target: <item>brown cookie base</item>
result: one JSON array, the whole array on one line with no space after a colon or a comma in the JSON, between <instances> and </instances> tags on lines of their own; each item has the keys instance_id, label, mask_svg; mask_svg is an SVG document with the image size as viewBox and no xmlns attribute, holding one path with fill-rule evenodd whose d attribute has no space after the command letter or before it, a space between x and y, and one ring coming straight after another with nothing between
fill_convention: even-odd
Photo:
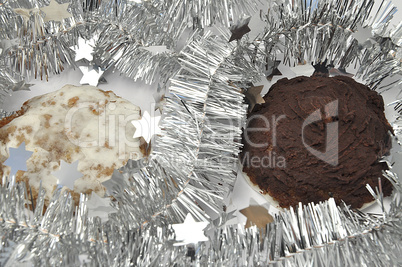
<instances>
[{"instance_id":1,"label":"brown cookie base","mask_svg":"<svg viewBox=\"0 0 402 267\"><path fill-rule=\"evenodd\" d=\"M392 128L385 118L383 98L377 93L350 78L342 76L332 77L313 77L298 77L290 80L282 79L275 84L264 98L265 104L256 106L248 117L249 121L247 129L267 127L267 120L270 128L266 131L247 131L243 136L244 149L240 155L245 171L253 183L259 186L261 190L274 198L283 207L296 206L300 201L304 204L323 201L333 196L339 204L342 199L353 208L360 208L364 203L371 202L373 198L366 188L366 184L370 184L373 188L378 187L378 178L382 176L382 171L387 169L386 163L379 162L380 158L389 153L391 146L391 136ZM391 195L393 185L385 178L381 178L384 196ZM321 120L304 125L305 121L315 110L319 110ZM306 148L308 147L321 153L329 152L323 161ZM338 135L334 132L327 132L328 123L337 123ZM325 110L333 101L337 101L337 111ZM329 163L337 157L338 161L336 165ZM335 148L336 138L338 138L338 153ZM261 164L263 158L270 160L265 160L265 164ZM327 138L330 142L327 149Z\"/></svg>"}]
</instances>

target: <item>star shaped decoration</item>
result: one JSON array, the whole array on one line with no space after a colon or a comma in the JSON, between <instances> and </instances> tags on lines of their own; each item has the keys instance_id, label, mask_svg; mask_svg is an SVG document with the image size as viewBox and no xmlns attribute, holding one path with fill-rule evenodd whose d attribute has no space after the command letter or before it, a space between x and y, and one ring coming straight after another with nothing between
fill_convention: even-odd
<instances>
[{"instance_id":1,"label":"star shaped decoration","mask_svg":"<svg viewBox=\"0 0 402 267\"><path fill-rule=\"evenodd\" d=\"M106 187L107 193L112 194L116 188L120 188L124 185L129 183L129 177L131 177L137 173L140 169L146 166L145 163L146 159L142 158L144 159L135 160L129 159L126 165L122 167L119 169L114 170L113 174L112 174L111 178L101 183L101 184Z\"/></svg>"},{"instance_id":2,"label":"star shaped decoration","mask_svg":"<svg viewBox=\"0 0 402 267\"><path fill-rule=\"evenodd\" d=\"M329 74L331 77L338 76L344 76L351 77L351 79L354 75L350 73L346 72L346 70L341 68L329 68Z\"/></svg>"},{"instance_id":3,"label":"star shaped decoration","mask_svg":"<svg viewBox=\"0 0 402 267\"><path fill-rule=\"evenodd\" d=\"M190 213L189 213L182 224L172 224L172 228L174 229L176 236L176 240L179 243L175 243L174 246L179 246L191 244L196 244L199 242L208 241L208 238L204 234L204 229L208 226L209 222L196 222Z\"/></svg>"},{"instance_id":4,"label":"star shaped decoration","mask_svg":"<svg viewBox=\"0 0 402 267\"><path fill-rule=\"evenodd\" d=\"M72 190L74 189L74 182L83 176L83 174L77 170L78 164L78 160L70 164L65 162L66 161L61 160L60 165L60 169L52 173L58 180L57 183L60 185L65 186Z\"/></svg>"},{"instance_id":5,"label":"star shaped decoration","mask_svg":"<svg viewBox=\"0 0 402 267\"><path fill-rule=\"evenodd\" d=\"M111 178L103 182L102 183L103 186L105 186L106 190L109 195L112 195L116 189L121 188L124 184L128 183L128 177L125 175L123 175L123 172L119 170L114 170L114 171Z\"/></svg>"},{"instance_id":6,"label":"star shaped decoration","mask_svg":"<svg viewBox=\"0 0 402 267\"><path fill-rule=\"evenodd\" d=\"M327 64L327 60L323 61L325 62L320 62L314 65L313 66L315 70L313 74L313 76L325 76L325 77L329 76L329 69Z\"/></svg>"},{"instance_id":7,"label":"star shaped decoration","mask_svg":"<svg viewBox=\"0 0 402 267\"><path fill-rule=\"evenodd\" d=\"M89 199L86 203L86 204L88 208L88 216L91 217L100 217L102 221L102 222L106 222L108 219L108 214L110 214L117 211L111 206L111 199L107 197L106 198L102 198L97 194L92 191L91 195Z\"/></svg>"},{"instance_id":8,"label":"star shaped decoration","mask_svg":"<svg viewBox=\"0 0 402 267\"><path fill-rule=\"evenodd\" d=\"M245 91L244 94L246 98L246 102L248 102L249 106L249 112L253 110L253 109L256 104L260 104L265 103L265 101L261 95L261 92L264 86L262 85L258 86L252 86Z\"/></svg>"},{"instance_id":9,"label":"star shaped decoration","mask_svg":"<svg viewBox=\"0 0 402 267\"><path fill-rule=\"evenodd\" d=\"M227 225L228 221L232 220L232 219L236 218L235 214L237 210L232 210L232 211L221 213L223 214L214 220L213 221L213 225L217 228L222 226Z\"/></svg>"},{"instance_id":10,"label":"star shaped decoration","mask_svg":"<svg viewBox=\"0 0 402 267\"><path fill-rule=\"evenodd\" d=\"M148 144L149 144L153 136L161 133L161 129L158 127L161 117L160 115L153 117L151 117L149 113L145 110L144 114L140 120L134 120L130 122L134 125L136 129L133 138L136 138L143 137Z\"/></svg>"},{"instance_id":11,"label":"star shaped decoration","mask_svg":"<svg viewBox=\"0 0 402 267\"><path fill-rule=\"evenodd\" d=\"M272 81L273 76L278 75L278 76L283 74L279 71L278 66L280 65L281 61L279 60L274 60L273 62L267 63L266 68L265 74L268 81Z\"/></svg>"},{"instance_id":12,"label":"star shaped decoration","mask_svg":"<svg viewBox=\"0 0 402 267\"><path fill-rule=\"evenodd\" d=\"M17 148L9 148L9 157L3 164L10 167L11 169L10 173L10 177L11 177L16 174L19 170L23 171L27 171L27 167L26 162L31 156L34 152L26 150L25 143L26 142L22 142L20 146Z\"/></svg>"},{"instance_id":13,"label":"star shaped decoration","mask_svg":"<svg viewBox=\"0 0 402 267\"><path fill-rule=\"evenodd\" d=\"M11 89L13 92L25 90L26 91L30 91L30 87L34 85L32 84L28 84L24 82L26 81L21 81L16 83L15 83Z\"/></svg>"},{"instance_id":14,"label":"star shaped decoration","mask_svg":"<svg viewBox=\"0 0 402 267\"><path fill-rule=\"evenodd\" d=\"M240 209L240 213L247 217L247 221L245 227L247 228L251 227L255 225L259 228L265 228L267 224L268 224L274 221L274 218L269 214L267 209L261 206L257 205L250 205L250 206L241 210Z\"/></svg>"},{"instance_id":15,"label":"star shaped decoration","mask_svg":"<svg viewBox=\"0 0 402 267\"><path fill-rule=\"evenodd\" d=\"M79 66L79 68L83 74L83 76L81 80L80 79L80 84L85 85L83 84L88 84L93 86L97 86L104 72L105 71L96 66Z\"/></svg>"},{"instance_id":16,"label":"star shaped decoration","mask_svg":"<svg viewBox=\"0 0 402 267\"><path fill-rule=\"evenodd\" d=\"M14 12L22 17L25 22L28 21L31 15L31 12L37 12L40 10L37 8L28 9L20 8L16 8L12 10L14 11Z\"/></svg>"},{"instance_id":17,"label":"star shaped decoration","mask_svg":"<svg viewBox=\"0 0 402 267\"><path fill-rule=\"evenodd\" d=\"M363 44L368 41L370 42L373 35L372 34L372 28L367 26L365 27L361 26L363 25L358 24L355 30L352 34L353 37L357 40L359 44Z\"/></svg>"},{"instance_id":18,"label":"star shaped decoration","mask_svg":"<svg viewBox=\"0 0 402 267\"><path fill-rule=\"evenodd\" d=\"M252 17L248 16L239 21L238 23L233 25L230 28L230 32L231 30L232 34L229 40L229 42L232 42L234 40L239 40L247 33L251 31L251 30L248 26L249 23L251 18Z\"/></svg>"},{"instance_id":19,"label":"star shaped decoration","mask_svg":"<svg viewBox=\"0 0 402 267\"><path fill-rule=\"evenodd\" d=\"M266 79L270 81L272 80L273 76L279 76L283 74L278 70L280 69L276 68L272 71L272 73L265 78L268 78Z\"/></svg>"},{"instance_id":20,"label":"star shaped decoration","mask_svg":"<svg viewBox=\"0 0 402 267\"><path fill-rule=\"evenodd\" d=\"M72 17L72 14L67 11L68 7L70 3L59 4L59 3L54 0L50 0L50 1L49 5L41 8L39 9L45 13L44 21L46 22L51 21L57 21L62 22L64 19Z\"/></svg>"},{"instance_id":21,"label":"star shaped decoration","mask_svg":"<svg viewBox=\"0 0 402 267\"><path fill-rule=\"evenodd\" d=\"M161 89L163 88L158 84L158 87L156 93L153 94L153 97L155 101L155 109L153 110L159 110L162 114L164 104L166 103L165 94L165 90Z\"/></svg>"},{"instance_id":22,"label":"star shaped decoration","mask_svg":"<svg viewBox=\"0 0 402 267\"><path fill-rule=\"evenodd\" d=\"M85 40L84 38L80 37L78 40L78 44L75 46L70 47L75 53L75 60L76 62L82 59L87 59L85 60L91 61L93 60L93 56L92 53L94 52L95 40L91 39L92 40Z\"/></svg>"},{"instance_id":23,"label":"star shaped decoration","mask_svg":"<svg viewBox=\"0 0 402 267\"><path fill-rule=\"evenodd\" d=\"M101 84L107 84L108 83L106 79L102 76L101 78L100 76L98 83Z\"/></svg>"}]
</instances>

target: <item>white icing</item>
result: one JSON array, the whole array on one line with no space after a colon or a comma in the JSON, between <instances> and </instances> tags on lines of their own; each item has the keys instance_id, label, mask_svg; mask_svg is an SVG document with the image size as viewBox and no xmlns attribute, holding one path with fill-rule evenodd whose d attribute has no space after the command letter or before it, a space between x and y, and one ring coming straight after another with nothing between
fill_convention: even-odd
<instances>
[{"instance_id":1,"label":"white icing","mask_svg":"<svg viewBox=\"0 0 402 267\"><path fill-rule=\"evenodd\" d=\"M26 144L26 149L34 152L27 162L27 170L23 176L28 178L31 187L38 188L42 180L42 187L46 189L46 195L49 200L53 190L57 185L57 178L51 173L59 169L61 159L69 163L79 160L78 169L84 176L74 182L74 191L80 193L91 189L101 196L106 192L101 183L111 177L102 173L105 168L115 169L123 166L129 158L136 159L143 157L139 147L140 143L139 139L131 138L136 130L129 121L141 119L140 108L112 93L105 93L95 87L89 86L78 87L66 84L62 89L42 96L34 97L26 103L24 115L16 118L0 129L0 133L16 127L18 129L8 134L8 141L3 140L0 144L0 162L4 162L8 158L10 147L17 148L23 140ZM5 174L9 173L8 167L2 166ZM73 100L78 97L73 106Z\"/></svg>"}]
</instances>

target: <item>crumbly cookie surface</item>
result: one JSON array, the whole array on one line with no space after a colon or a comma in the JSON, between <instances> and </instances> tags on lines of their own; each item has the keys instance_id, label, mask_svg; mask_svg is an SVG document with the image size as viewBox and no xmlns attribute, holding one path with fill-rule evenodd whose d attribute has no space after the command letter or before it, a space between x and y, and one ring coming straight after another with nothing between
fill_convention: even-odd
<instances>
[{"instance_id":1,"label":"crumbly cookie surface","mask_svg":"<svg viewBox=\"0 0 402 267\"><path fill-rule=\"evenodd\" d=\"M73 198L77 201L80 193L89 193L94 191L102 197L106 191L101 183L110 178L114 170L123 166L130 159L138 159L143 157L140 140L132 138L136 128L130 122L141 118L140 108L110 91L105 92L95 87L67 85L57 91L28 100L16 114L0 121L0 174L8 175L11 169L3 164L9 156L9 148L17 148L25 141L26 149L33 152L32 156L27 160L27 171L18 171L16 177L17 181L25 181L32 189L33 195L37 195L41 180L42 188L46 189L46 199L49 200L53 191L58 186L58 179L52 174L59 169L61 160L72 163L78 160L78 170L84 175L74 182Z\"/></svg>"}]
</instances>

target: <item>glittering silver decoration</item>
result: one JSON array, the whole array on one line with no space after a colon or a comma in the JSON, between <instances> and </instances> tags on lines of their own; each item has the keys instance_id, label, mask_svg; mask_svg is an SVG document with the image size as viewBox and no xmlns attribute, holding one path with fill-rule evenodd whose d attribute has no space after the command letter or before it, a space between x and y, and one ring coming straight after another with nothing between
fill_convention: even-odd
<instances>
[{"instance_id":1,"label":"glittering silver decoration","mask_svg":"<svg viewBox=\"0 0 402 267\"><path fill-rule=\"evenodd\" d=\"M11 168L10 176L16 175L17 171L21 170L22 171L26 171L27 169L26 162L31 156L33 152L31 151L26 150L25 146L25 142L22 142L20 146L17 148L9 148L9 157L3 164Z\"/></svg>"},{"instance_id":2,"label":"glittering silver decoration","mask_svg":"<svg viewBox=\"0 0 402 267\"><path fill-rule=\"evenodd\" d=\"M166 82L175 64L171 61L172 55L156 55L141 48L153 46L165 46L169 49L175 47L180 38L185 32L210 26L217 21L229 25L240 14L249 14L256 10L257 0L204 1L196 1L184 2L176 0L162 2L157 0L145 1L106 1L84 0L78 2L37 0L9 0L0 5L0 39L8 52L8 56L0 59L5 61L8 70L20 73L27 77L33 77L47 80L50 75L58 74L69 66L75 66L75 60L69 48L77 45L79 38L90 39L94 36L101 36L95 47L94 62L105 70L113 66L127 76L134 79L143 79L148 83L154 82L161 75L162 81ZM20 41L18 46L13 45L13 40Z\"/></svg>"},{"instance_id":3,"label":"glittering silver decoration","mask_svg":"<svg viewBox=\"0 0 402 267\"><path fill-rule=\"evenodd\" d=\"M133 138L138 138L143 137L145 141L149 144L154 135L157 135L161 133L161 131L159 127L159 124L161 117L160 115L153 114L151 118L151 115L146 111L145 111L140 120L134 120L130 122L135 126L135 130Z\"/></svg>"},{"instance_id":4,"label":"glittering silver decoration","mask_svg":"<svg viewBox=\"0 0 402 267\"><path fill-rule=\"evenodd\" d=\"M70 3L66 3L60 4L56 1L54 0L50 0L50 3L40 9L44 14L44 20L45 22L52 21L57 21L61 22L65 19L72 17L72 14L67 11L67 9Z\"/></svg>"},{"instance_id":5,"label":"glittering silver decoration","mask_svg":"<svg viewBox=\"0 0 402 267\"><path fill-rule=\"evenodd\" d=\"M79 66L79 68L83 74L83 76L80 81L80 84L88 84L93 86L97 86L101 79L103 74L105 71L101 68L97 66L89 65L91 66Z\"/></svg>"},{"instance_id":6,"label":"glittering silver decoration","mask_svg":"<svg viewBox=\"0 0 402 267\"><path fill-rule=\"evenodd\" d=\"M0 105L3 104L4 100L7 96L12 95L12 92L23 90L29 90L31 84L27 84L22 78L23 77L15 77L8 72L2 68L1 63L0 65L0 69L3 69L3 71L0 71Z\"/></svg>"},{"instance_id":7,"label":"glittering silver decoration","mask_svg":"<svg viewBox=\"0 0 402 267\"><path fill-rule=\"evenodd\" d=\"M263 50L266 60L258 61L262 64L261 69L276 59L274 55L284 53L283 63L292 66L303 63L316 65L324 63L340 70L345 70L349 67L357 67L356 77L364 80L367 85L374 89L387 77L400 72L401 68L401 56L396 53L398 46L402 39L402 23L395 29L390 29L388 22L397 9L391 4L387 5L383 4L378 10L372 10L375 0L363 1L355 1L345 6L339 0L323 1L291 1L287 0L273 4L268 13L262 16L266 23L265 29L255 43L257 53ZM354 31L364 28L370 28L373 35L370 41L362 43L355 38Z\"/></svg>"},{"instance_id":8,"label":"glittering silver decoration","mask_svg":"<svg viewBox=\"0 0 402 267\"><path fill-rule=\"evenodd\" d=\"M100 217L102 221L107 221L108 219L109 214L115 213L116 211L111 205L111 199L107 197L103 197L103 198L99 197L96 193L92 192L87 202L88 214L89 217Z\"/></svg>"},{"instance_id":9,"label":"glittering silver decoration","mask_svg":"<svg viewBox=\"0 0 402 267\"><path fill-rule=\"evenodd\" d=\"M183 223L179 224L172 224L172 228L174 229L175 234L175 238L178 242L173 245L177 246L191 244L197 244L200 242L208 241L208 238L204 234L204 230L209 223L207 222L196 222L190 214L188 214L185 219Z\"/></svg>"},{"instance_id":10,"label":"glittering silver decoration","mask_svg":"<svg viewBox=\"0 0 402 267\"><path fill-rule=\"evenodd\" d=\"M79 171L77 170L79 161L78 160L70 164L62 160L60 162L60 168L53 172L51 174L57 178L57 184L62 187L64 186L70 188L68 189L74 190L74 182L78 179L82 177L84 175Z\"/></svg>"},{"instance_id":11,"label":"glittering silver decoration","mask_svg":"<svg viewBox=\"0 0 402 267\"><path fill-rule=\"evenodd\" d=\"M89 61L92 61L93 59L92 52L93 54L93 48L95 44L95 40L94 39L88 40L82 39L84 38L79 38L78 40L78 44L75 46L70 47L75 53L75 60L76 62L82 59L85 59Z\"/></svg>"},{"instance_id":12,"label":"glittering silver decoration","mask_svg":"<svg viewBox=\"0 0 402 267\"><path fill-rule=\"evenodd\" d=\"M203 28L214 25L215 23L219 23L227 27L228 27L238 18L245 14L252 14L257 10L257 6L262 1L247 1L239 0L217 1L210 0L182 2L184 1L167 0L169 1L163 1L163 10L166 10L166 15L164 18L165 25L169 28L174 28L178 29L185 25L191 25L197 28ZM173 20L168 18L175 18Z\"/></svg>"},{"instance_id":13,"label":"glittering silver decoration","mask_svg":"<svg viewBox=\"0 0 402 267\"><path fill-rule=\"evenodd\" d=\"M248 27L251 17L249 16L242 19L236 24L232 25L230 28L230 30L232 34L229 40L229 42L236 40L240 40L244 35L251 31L252 30Z\"/></svg>"},{"instance_id":14,"label":"glittering silver decoration","mask_svg":"<svg viewBox=\"0 0 402 267\"><path fill-rule=\"evenodd\" d=\"M173 222L181 222L189 212L198 221L205 221L210 218L201 207L206 207L218 214L223 210L223 199L229 192L234 183L237 158L241 144L239 143L245 108L241 89L229 82L244 81L244 73L256 73L251 64L247 64L233 68L236 58L232 54L239 48L234 44L227 43L227 36L219 37L207 33L189 44L179 55L181 69L171 78L166 103L163 110L164 117L160 124L162 132L151 145L153 149L145 167L136 172L126 167L115 173L117 182L110 184L108 191L113 191L113 196L121 204L118 216L129 216L132 224L137 227L153 221L159 217L164 217Z\"/></svg>"},{"instance_id":15,"label":"glittering silver decoration","mask_svg":"<svg viewBox=\"0 0 402 267\"><path fill-rule=\"evenodd\" d=\"M94 62L105 69L114 67L130 78L153 82L158 74L164 83L170 79L162 124L162 135L155 139L152 152L147 162L130 161L121 170L117 170L107 185L115 213L110 214L107 222L89 216L88 196L82 195L77 207L69 194L57 189L44 213L44 190L40 189L35 206L31 191L24 183L12 184L4 176L0 188L0 262L10 267L22 262L30 262L37 266L79 266L84 258L89 266L150 266L155 265L198 266L210 265L243 266L272 264L278 266L401 266L402 213L402 188L398 177L390 170L384 174L394 185L391 209L379 215L372 215L337 206L333 199L317 205L311 204L279 213L263 232L255 228L244 229L243 225L223 226L232 213L226 214L221 200L230 190L235 178L236 156L240 149L239 139L246 109L240 87L253 80L277 59L278 50L284 52L286 64L297 64L305 58L314 63L327 61L338 69L344 69L358 59L360 64L358 74L366 81L380 90L386 90L380 82L387 76L400 72L400 55L396 46L401 43L401 27L391 31L387 30L387 21L395 10L385 5L369 20L369 13L374 1L354 1L345 6L342 0L284 2L269 11L265 31L251 44L242 39L236 44L227 43L230 37L227 32L219 37L200 31L193 35L180 53L169 51L156 55L142 47L159 45L174 46L182 32L190 27L199 28L210 25L217 20L229 27L233 14L252 6L249 1L85 1L70 5L72 17L59 22L45 22L40 12L16 13L13 8L33 9L43 7L49 3L25 1L8 1L0 6L0 39L11 40L18 38L20 44L6 47L7 56L0 58L0 78L6 81L0 84L2 93L15 87L16 83L32 76L45 79L50 75L59 73L68 65L74 65L74 57L69 47L76 45L80 36L89 39L95 33L102 37L95 43ZM182 222L189 213L198 221L211 221L204 209L212 210L221 217L212 221L206 233L210 241L193 247L175 246L175 233L172 224ZM372 28L376 37L373 42L362 44L354 40L351 33L359 23ZM381 190L371 189L382 206ZM1 117L9 114L0 110Z\"/></svg>"},{"instance_id":16,"label":"glittering silver decoration","mask_svg":"<svg viewBox=\"0 0 402 267\"><path fill-rule=\"evenodd\" d=\"M14 242L12 254L7 244L1 249L2 255L10 264L29 259L37 266L49 264L57 266L79 265L79 255L85 254L92 267L114 262L118 266L126 266L133 263L138 266L149 266L156 262L162 262L166 265L195 266L212 262L217 265L232 266L279 264L279 266L298 266L309 263L309 266L399 266L401 262L400 256L401 244L394 241L402 239L402 225L399 218L383 220L383 216L371 215L353 211L346 207L337 207L333 199L316 205L312 204L283 212L278 215L274 223L268 224L264 232L254 227L244 229L243 225L215 227L206 232L210 243L199 243L192 258L188 256L188 249L183 246L174 246L176 236L172 228L162 217L151 224L146 224L139 228L130 229L127 221L101 223L97 218L89 218L85 196L81 200L80 207L74 211L70 196L56 191L51 204L43 215L40 207L33 214L24 209L26 189L23 183L11 188L0 186L2 203L1 232L4 242ZM401 216L401 203L400 196L402 189L398 183L393 194L394 204L389 213L397 216Z\"/></svg>"}]
</instances>

